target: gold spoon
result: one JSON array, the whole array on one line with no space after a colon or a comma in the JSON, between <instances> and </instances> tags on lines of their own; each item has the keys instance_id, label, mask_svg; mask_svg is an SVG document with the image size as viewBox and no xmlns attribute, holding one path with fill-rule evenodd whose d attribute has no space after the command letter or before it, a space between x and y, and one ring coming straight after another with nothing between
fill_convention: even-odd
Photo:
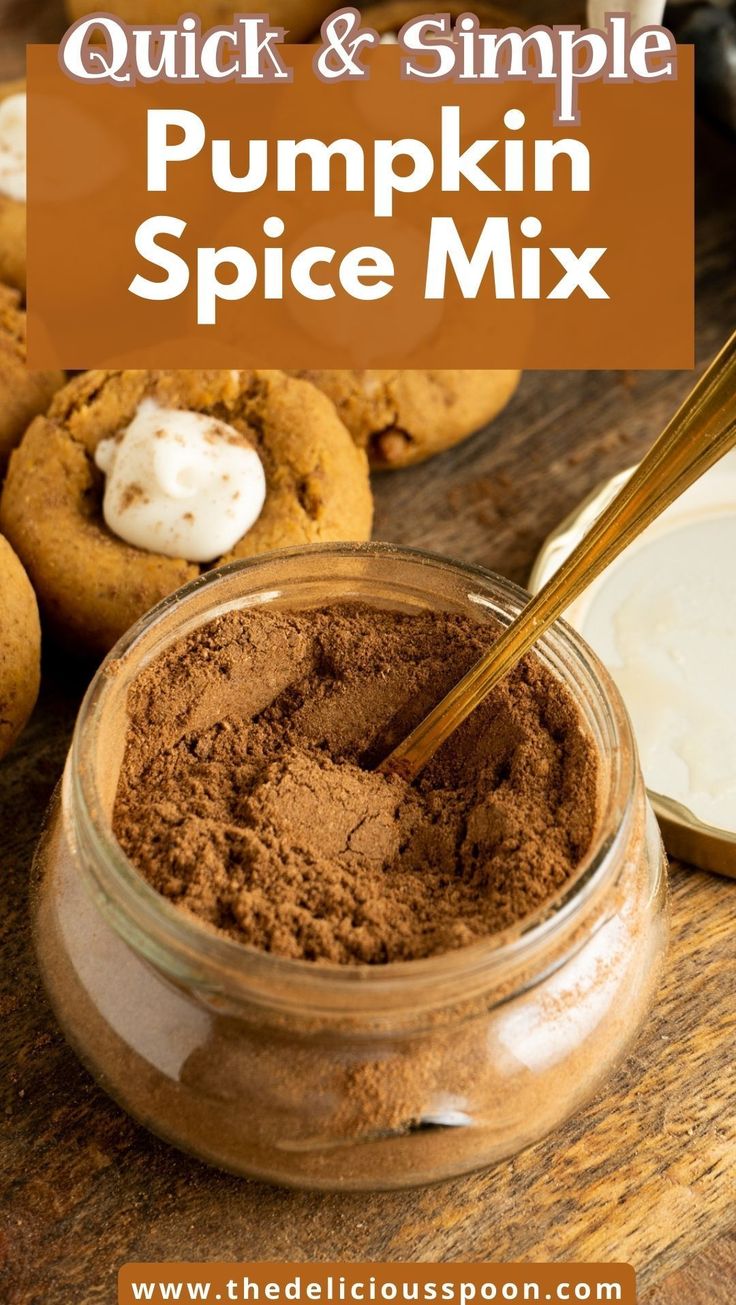
<instances>
[{"instance_id":1,"label":"gold spoon","mask_svg":"<svg viewBox=\"0 0 736 1305\"><path fill-rule=\"evenodd\" d=\"M398 774L411 782L451 734L591 582L621 553L626 546L736 443L736 331L690 393L635 472L563 564L495 642L491 648L378 768L382 773Z\"/></svg>"}]
</instances>

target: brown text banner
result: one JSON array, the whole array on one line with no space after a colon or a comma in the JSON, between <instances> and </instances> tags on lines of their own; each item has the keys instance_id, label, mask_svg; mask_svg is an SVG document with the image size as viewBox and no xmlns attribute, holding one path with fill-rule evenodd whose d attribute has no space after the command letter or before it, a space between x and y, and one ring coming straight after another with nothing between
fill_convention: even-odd
<instances>
[{"instance_id":1,"label":"brown text banner","mask_svg":"<svg viewBox=\"0 0 736 1305\"><path fill-rule=\"evenodd\" d=\"M692 51L679 48L679 77L660 84L594 82L580 87L580 125L554 125L554 87L537 82L475 83L402 81L397 47L383 46L370 55L371 77L356 83L325 84L313 75L311 47L287 47L294 78L289 84L161 83L123 87L75 82L62 72L53 46L29 50L29 360L33 367L137 366L670 368L692 366L693 308L692 151Z\"/></svg>"}]
</instances>

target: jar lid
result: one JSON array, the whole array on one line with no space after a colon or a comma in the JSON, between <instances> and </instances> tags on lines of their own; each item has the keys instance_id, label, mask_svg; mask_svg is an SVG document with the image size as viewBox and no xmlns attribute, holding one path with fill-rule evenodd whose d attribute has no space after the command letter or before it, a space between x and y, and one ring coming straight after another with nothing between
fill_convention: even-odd
<instances>
[{"instance_id":1,"label":"jar lid","mask_svg":"<svg viewBox=\"0 0 736 1305\"><path fill-rule=\"evenodd\" d=\"M617 682L632 719L648 789L669 853L703 868L736 878L736 452L722 459L628 547L564 614L567 621L588 641ZM535 594L563 562L636 468L629 468L598 488L547 538L533 568L528 587Z\"/></svg>"}]
</instances>

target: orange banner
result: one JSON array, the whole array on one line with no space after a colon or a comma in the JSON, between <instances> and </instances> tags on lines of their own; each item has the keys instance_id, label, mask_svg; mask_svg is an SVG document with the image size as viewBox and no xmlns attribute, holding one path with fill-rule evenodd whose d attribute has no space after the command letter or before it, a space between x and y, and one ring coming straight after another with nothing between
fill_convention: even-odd
<instances>
[{"instance_id":1,"label":"orange banner","mask_svg":"<svg viewBox=\"0 0 736 1305\"><path fill-rule=\"evenodd\" d=\"M494 84L401 81L398 49L386 45L372 52L369 80L326 84L314 76L312 47L284 47L295 76L288 84L155 83L126 87L80 83L61 72L55 47L33 47L29 54L29 356L32 367L410 367L667 368L693 365L692 50L678 49L678 79L659 84L595 82L579 88L580 124L554 125L555 88L532 80Z\"/></svg>"}]
</instances>

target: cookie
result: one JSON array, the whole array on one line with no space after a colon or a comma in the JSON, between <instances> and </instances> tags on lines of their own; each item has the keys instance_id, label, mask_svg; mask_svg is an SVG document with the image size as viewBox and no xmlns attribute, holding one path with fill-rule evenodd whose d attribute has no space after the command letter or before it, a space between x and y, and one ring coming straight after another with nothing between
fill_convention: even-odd
<instances>
[{"instance_id":1,"label":"cookie","mask_svg":"<svg viewBox=\"0 0 736 1305\"><path fill-rule=\"evenodd\" d=\"M364 6L361 11L361 23L364 28L372 28L382 34L398 34L404 24L412 19L435 12L415 0L383 0L381 2ZM509 11L484 2L465 3L461 0L446 0L436 12L446 14L454 21L463 14L470 13L477 16L482 26L494 29L499 28L514 27L518 26L518 16Z\"/></svg>"},{"instance_id":2,"label":"cookie","mask_svg":"<svg viewBox=\"0 0 736 1305\"><path fill-rule=\"evenodd\" d=\"M308 380L329 396L358 446L367 450L371 465L376 469L394 469L420 462L458 443L485 425L501 411L516 389L520 373L516 371L462 370L303 370L289 374Z\"/></svg>"},{"instance_id":3,"label":"cookie","mask_svg":"<svg viewBox=\"0 0 736 1305\"><path fill-rule=\"evenodd\" d=\"M40 625L36 597L23 567L7 541L0 535L0 609L2 616L0 623L0 757L5 756L23 729L35 705L40 685Z\"/></svg>"},{"instance_id":4,"label":"cookie","mask_svg":"<svg viewBox=\"0 0 736 1305\"><path fill-rule=\"evenodd\" d=\"M357 448L330 402L312 386L277 371L210 371L95 371L76 378L55 396L47 416L37 418L12 456L0 506L0 525L25 563L46 617L65 638L97 652L107 650L136 619L162 598L213 565L283 547L314 542L368 539L372 521L372 498L365 452ZM111 531L103 518L104 477L97 464L103 441L127 439L146 403L166 411L171 426L179 413L195 414L228 424L233 439L241 439L257 451L265 476L265 502L253 526L222 555L206 565L136 547Z\"/></svg>"},{"instance_id":5,"label":"cookie","mask_svg":"<svg viewBox=\"0 0 736 1305\"><path fill-rule=\"evenodd\" d=\"M16 109L21 102L16 97L25 97L25 82L18 81L10 83L0 83L0 115L7 114L5 121L0 116L0 281L25 293L26 285L26 213L25 190L25 144L21 148L22 158L17 155L19 128L10 119L11 108ZM19 167L23 175L21 186L19 182Z\"/></svg>"},{"instance_id":6,"label":"cookie","mask_svg":"<svg viewBox=\"0 0 736 1305\"><path fill-rule=\"evenodd\" d=\"M116 0L103 11L114 14L128 23L145 24L176 24L183 14L194 13L198 15L204 28L222 24L231 24L237 8L223 0L199 0L183 5L180 0ZM272 25L284 27L287 32L287 39L294 42L304 39L331 10L325 0L273 0L267 11ZM69 18L75 20L88 15L90 11L88 0L66 0L66 7Z\"/></svg>"},{"instance_id":7,"label":"cookie","mask_svg":"<svg viewBox=\"0 0 736 1305\"><path fill-rule=\"evenodd\" d=\"M63 372L29 371L26 366L26 317L20 306L19 293L0 284L0 481L4 473L10 451L19 441L33 417L46 410L53 395L65 384L66 378Z\"/></svg>"}]
</instances>

